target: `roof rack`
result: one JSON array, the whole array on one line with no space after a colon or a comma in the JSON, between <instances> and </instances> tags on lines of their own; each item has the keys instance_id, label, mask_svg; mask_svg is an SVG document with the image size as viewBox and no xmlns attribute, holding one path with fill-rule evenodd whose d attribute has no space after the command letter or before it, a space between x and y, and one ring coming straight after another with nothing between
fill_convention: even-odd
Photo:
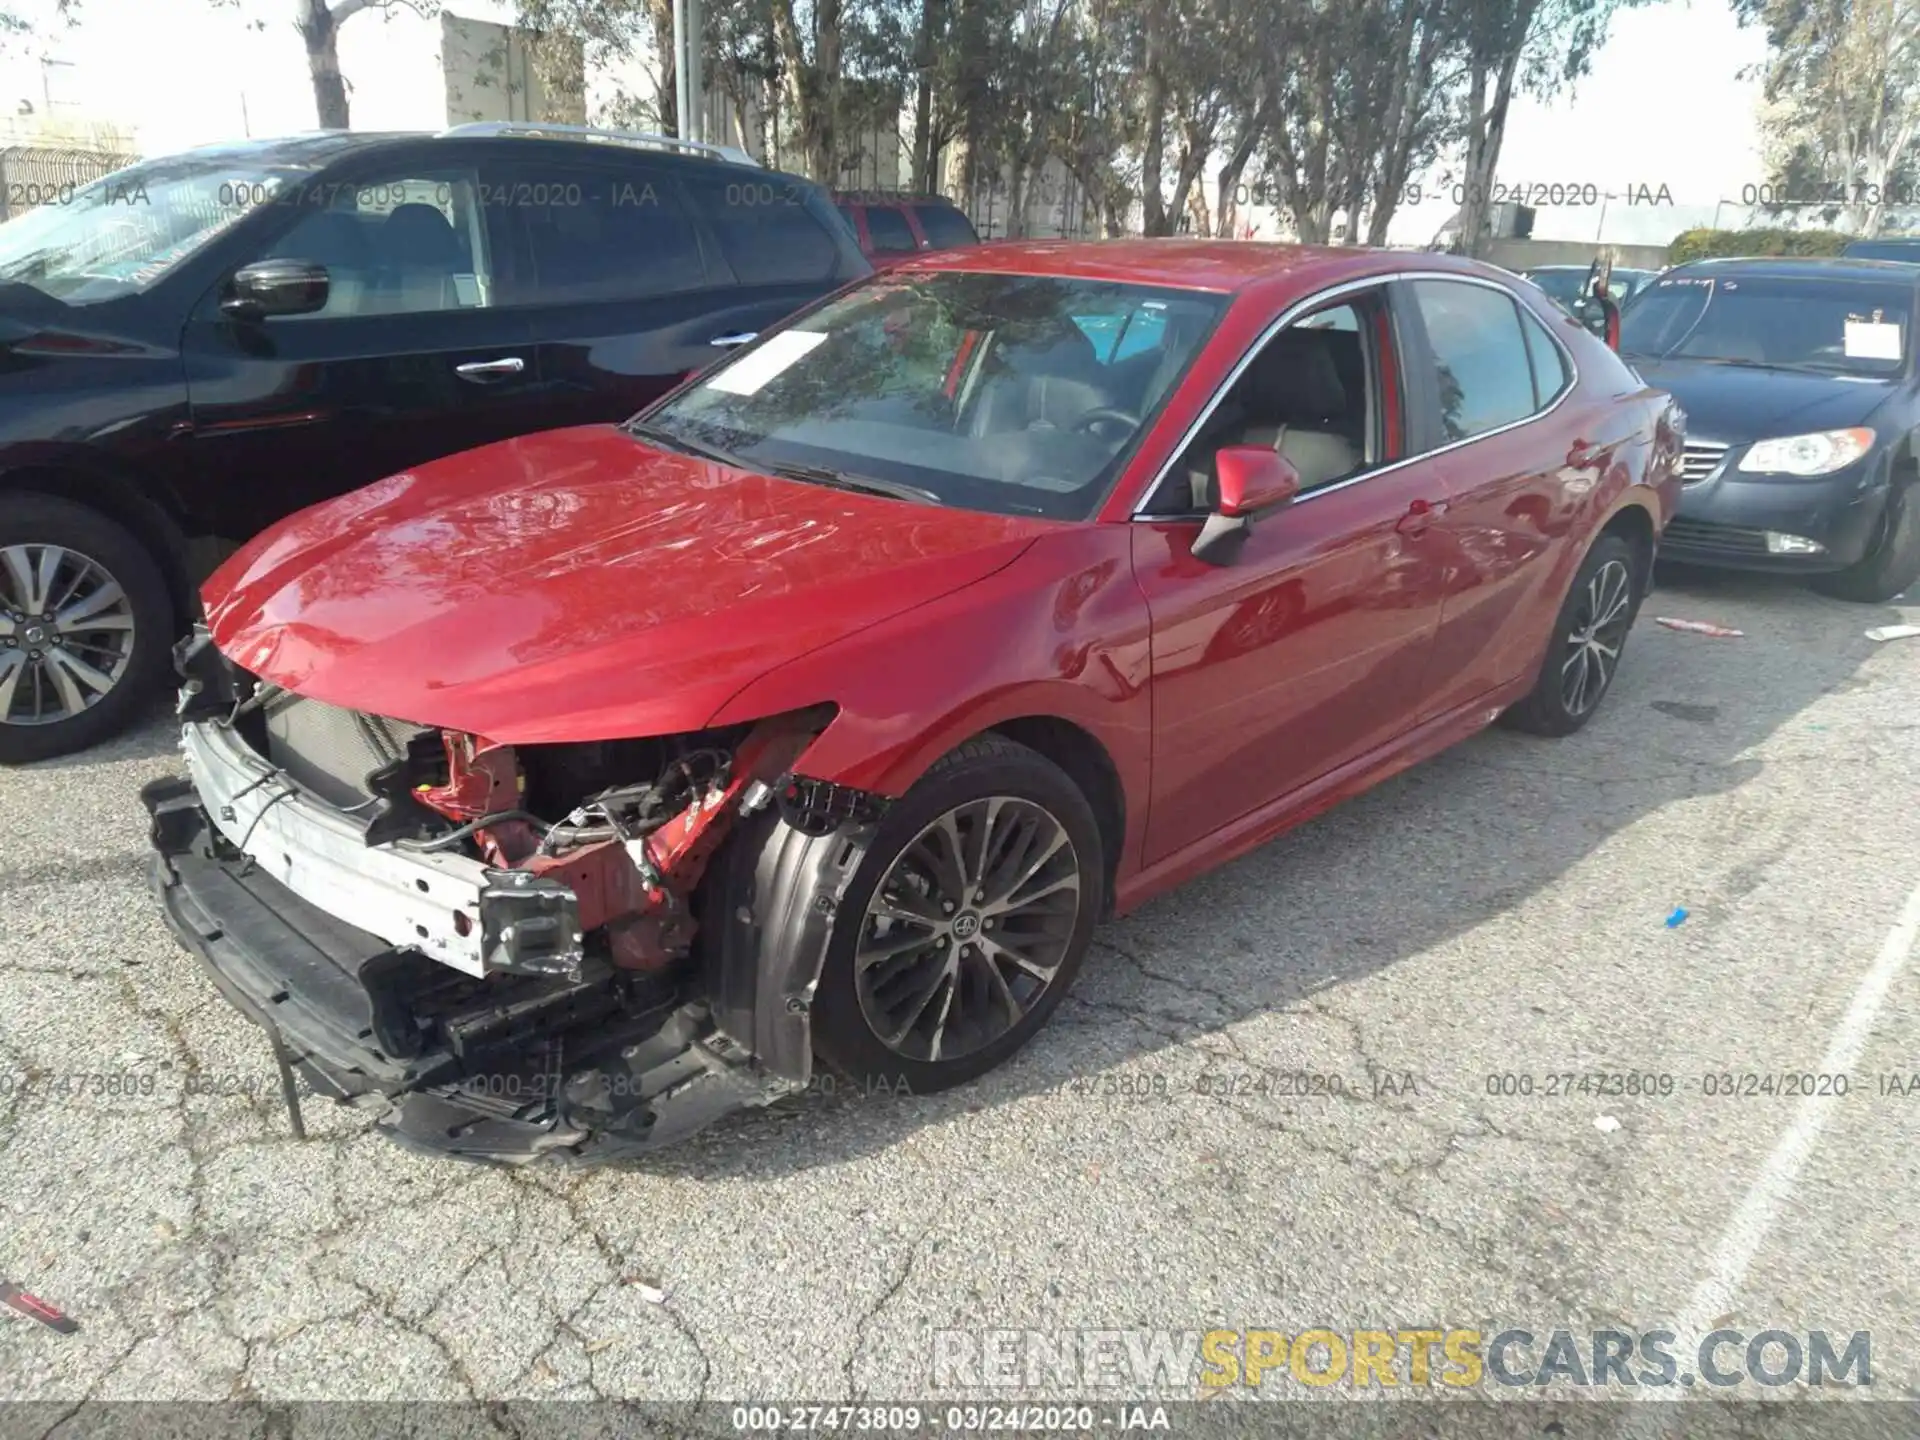
<instances>
[{"instance_id":1,"label":"roof rack","mask_svg":"<svg viewBox=\"0 0 1920 1440\"><path fill-rule=\"evenodd\" d=\"M737 147L693 141L655 133L623 131L567 124L500 121L463 123L440 132L442 137L500 136L581 140L593 142L621 144L707 155L735 163L759 167L761 163L748 152Z\"/></svg>"}]
</instances>

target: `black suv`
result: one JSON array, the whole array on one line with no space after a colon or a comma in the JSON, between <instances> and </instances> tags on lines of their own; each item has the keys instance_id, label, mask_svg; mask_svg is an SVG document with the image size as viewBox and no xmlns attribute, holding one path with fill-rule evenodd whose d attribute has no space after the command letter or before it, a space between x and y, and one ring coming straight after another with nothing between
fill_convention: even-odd
<instances>
[{"instance_id":1,"label":"black suv","mask_svg":"<svg viewBox=\"0 0 1920 1440\"><path fill-rule=\"evenodd\" d=\"M91 745L129 722L165 676L171 643L193 615L196 584L224 550L293 511L436 457L534 430L624 419L734 344L871 269L825 191L723 148L612 132L488 124L425 135L338 132L207 148L130 167L0 227L0 763L48 757Z\"/></svg>"}]
</instances>

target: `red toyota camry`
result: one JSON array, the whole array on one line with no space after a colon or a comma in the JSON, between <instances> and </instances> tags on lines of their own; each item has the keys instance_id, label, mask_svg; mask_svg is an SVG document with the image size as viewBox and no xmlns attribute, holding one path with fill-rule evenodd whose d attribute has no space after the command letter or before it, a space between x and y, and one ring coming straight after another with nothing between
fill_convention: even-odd
<instances>
[{"instance_id":1,"label":"red toyota camry","mask_svg":"<svg viewBox=\"0 0 1920 1440\"><path fill-rule=\"evenodd\" d=\"M1434 255L1182 241L1012 244L926 257L829 298L727 358L631 422L523 437L422 467L295 516L236 554L206 588L207 626L180 648L185 778L151 784L156 887L175 930L231 1000L270 1032L298 1125L298 1070L319 1093L367 1105L405 1143L499 1161L626 1156L809 1084L816 1060L859 1083L935 1091L1001 1064L1045 1023L1083 962L1093 927L1501 718L1541 734L1577 731L1606 697L1677 495L1682 414L1538 291L1488 266Z\"/></svg>"}]
</instances>

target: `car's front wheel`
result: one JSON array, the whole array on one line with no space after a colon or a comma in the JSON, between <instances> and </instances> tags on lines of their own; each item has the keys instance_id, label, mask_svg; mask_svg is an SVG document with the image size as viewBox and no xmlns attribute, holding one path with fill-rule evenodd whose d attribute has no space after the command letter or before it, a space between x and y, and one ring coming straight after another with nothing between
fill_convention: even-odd
<instances>
[{"instance_id":1,"label":"car's front wheel","mask_svg":"<svg viewBox=\"0 0 1920 1440\"><path fill-rule=\"evenodd\" d=\"M0 499L0 763L17 763L66 754L96 743L125 727L164 677L173 629L172 605L161 569L131 533L95 510L48 495L9 493Z\"/></svg>"},{"instance_id":2,"label":"car's front wheel","mask_svg":"<svg viewBox=\"0 0 1920 1440\"><path fill-rule=\"evenodd\" d=\"M1566 736L1586 725L1610 689L1638 607L1640 588L1640 557L1623 537L1602 534L1590 549L1558 613L1548 650L1532 693L1503 714L1503 722L1517 729L1548 736Z\"/></svg>"},{"instance_id":3,"label":"car's front wheel","mask_svg":"<svg viewBox=\"0 0 1920 1440\"><path fill-rule=\"evenodd\" d=\"M890 807L839 910L814 1009L814 1047L833 1068L860 1082L901 1085L913 1092L930 1092L970 1081L1006 1060L1044 1025L1078 972L1103 905L1105 871L1100 830L1087 799L1059 767L1027 747L991 734L969 742L941 760L899 801Z\"/></svg>"},{"instance_id":4,"label":"car's front wheel","mask_svg":"<svg viewBox=\"0 0 1920 1440\"><path fill-rule=\"evenodd\" d=\"M1813 588L1832 597L1858 603L1882 603L1900 595L1920 578L1920 498L1916 498L1914 486L1920 482L1911 475L1893 487L1867 552L1861 560L1843 570L1813 578Z\"/></svg>"}]
</instances>

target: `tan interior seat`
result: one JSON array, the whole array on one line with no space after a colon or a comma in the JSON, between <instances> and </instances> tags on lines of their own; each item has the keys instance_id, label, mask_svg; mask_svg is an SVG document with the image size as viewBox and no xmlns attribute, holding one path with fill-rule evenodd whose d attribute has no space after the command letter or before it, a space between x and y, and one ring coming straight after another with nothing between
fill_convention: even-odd
<instances>
[{"instance_id":1,"label":"tan interior seat","mask_svg":"<svg viewBox=\"0 0 1920 1440\"><path fill-rule=\"evenodd\" d=\"M1299 474L1303 489L1310 489L1349 474L1363 463L1361 451L1344 432L1350 425L1348 398L1333 357L1319 332L1295 331L1277 336L1240 383L1246 388L1248 420L1227 443L1267 445L1288 460Z\"/></svg>"}]
</instances>

